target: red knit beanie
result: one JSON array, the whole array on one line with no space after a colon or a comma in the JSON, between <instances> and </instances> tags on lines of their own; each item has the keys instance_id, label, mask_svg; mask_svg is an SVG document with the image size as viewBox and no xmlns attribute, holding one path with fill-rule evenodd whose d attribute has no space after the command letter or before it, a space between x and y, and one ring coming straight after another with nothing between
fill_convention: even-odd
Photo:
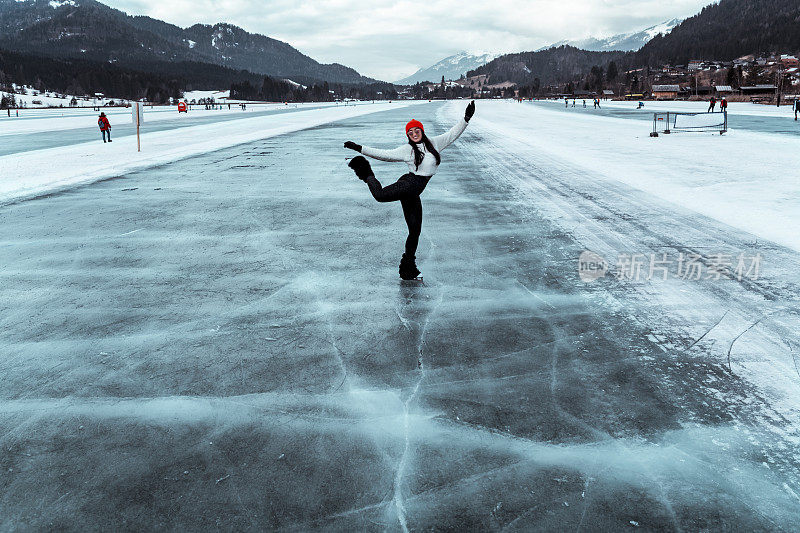
<instances>
[{"instance_id":1,"label":"red knit beanie","mask_svg":"<svg viewBox=\"0 0 800 533\"><path fill-rule=\"evenodd\" d=\"M422 123L415 119L413 119L407 123L405 128L406 134L407 134L410 129L416 127L420 128L423 132L424 134L424 128Z\"/></svg>"}]
</instances>

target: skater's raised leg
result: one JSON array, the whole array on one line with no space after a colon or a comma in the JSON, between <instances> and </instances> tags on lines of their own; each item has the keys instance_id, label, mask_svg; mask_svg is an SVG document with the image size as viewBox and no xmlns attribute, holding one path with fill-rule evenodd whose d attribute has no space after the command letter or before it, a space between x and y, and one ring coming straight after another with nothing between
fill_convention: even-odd
<instances>
[{"instance_id":1,"label":"skater's raised leg","mask_svg":"<svg viewBox=\"0 0 800 533\"><path fill-rule=\"evenodd\" d=\"M363 180L367 183L373 197L379 202L392 202L401 200L412 193L410 184L401 177L398 181L385 187L384 188L374 176L369 176Z\"/></svg>"},{"instance_id":2,"label":"skater's raised leg","mask_svg":"<svg viewBox=\"0 0 800 533\"><path fill-rule=\"evenodd\" d=\"M379 202L390 202L399 201L406 197L415 195L418 196L423 190L428 181L409 174L403 176L396 182L385 187L383 187L374 175L368 162L363 156L356 156L349 164L359 178L367 184L373 197Z\"/></svg>"}]
</instances>

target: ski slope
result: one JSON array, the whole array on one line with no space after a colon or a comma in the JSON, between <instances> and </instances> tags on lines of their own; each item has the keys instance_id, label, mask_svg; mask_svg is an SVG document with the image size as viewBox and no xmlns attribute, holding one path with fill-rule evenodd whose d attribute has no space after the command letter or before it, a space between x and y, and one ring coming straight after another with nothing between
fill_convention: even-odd
<instances>
[{"instance_id":1,"label":"ski slope","mask_svg":"<svg viewBox=\"0 0 800 533\"><path fill-rule=\"evenodd\" d=\"M408 118L420 119L430 135L445 132L463 112L466 101L305 110L151 133L141 159L131 156L131 143L92 144L22 152L1 161L26 160L30 171L10 174L18 189L53 186L29 181L29 172L64 179L77 167L85 174L56 191L1 205L0 388L0 530L322 530L363 531L473 530L544 531L792 531L800 521L800 375L797 370L800 255L782 226L793 226L794 136L738 130L729 135L651 137L645 120L555 109L551 105L481 101L465 134L442 154L442 165L422 195L425 216L417 259L425 284L401 284L396 275L406 229L400 205L376 203L346 165L345 139L382 148L400 145ZM609 274L588 283L580 277L578 257L590 250L614 264L619 254L763 254L759 277L635 279ZM386 186L406 171L405 164L373 163L374 174Z\"/></svg>"}]
</instances>

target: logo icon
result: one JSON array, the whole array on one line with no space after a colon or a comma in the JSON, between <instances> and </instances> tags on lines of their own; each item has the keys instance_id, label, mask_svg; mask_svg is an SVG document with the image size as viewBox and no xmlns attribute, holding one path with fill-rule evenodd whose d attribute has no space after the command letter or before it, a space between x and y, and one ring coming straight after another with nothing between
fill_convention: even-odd
<instances>
[{"instance_id":1,"label":"logo icon","mask_svg":"<svg viewBox=\"0 0 800 533\"><path fill-rule=\"evenodd\" d=\"M588 250L581 253L578 263L578 271L580 279L585 282L589 283L606 276L608 269L608 264L602 256Z\"/></svg>"}]
</instances>

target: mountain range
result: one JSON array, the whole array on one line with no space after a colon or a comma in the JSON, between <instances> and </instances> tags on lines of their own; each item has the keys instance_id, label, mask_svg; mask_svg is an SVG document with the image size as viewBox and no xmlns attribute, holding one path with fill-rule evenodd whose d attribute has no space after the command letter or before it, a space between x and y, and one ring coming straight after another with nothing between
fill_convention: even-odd
<instances>
[{"instance_id":1,"label":"mountain range","mask_svg":"<svg viewBox=\"0 0 800 533\"><path fill-rule=\"evenodd\" d=\"M224 23L183 28L145 16L131 16L93 0L0 0L0 84L24 82L47 87L71 87L75 94L96 91L160 101L185 89L224 88L234 84L249 84L242 89L266 95L264 75L317 87L327 96L323 82L349 86L337 92L354 97L393 93L391 86L363 76L341 64L321 64L286 43ZM749 54L790 53L800 52L800 2L796 0L720 0L678 24L675 19L631 34L573 42L591 50L559 43L544 50L501 55L458 53L399 82L405 83L459 78L463 74L488 76L484 83L494 84L509 81L524 87L582 80L591 75L591 86L602 84L605 69L626 72L647 66L684 65L691 59L711 59L727 61Z\"/></svg>"},{"instance_id":2,"label":"mountain range","mask_svg":"<svg viewBox=\"0 0 800 533\"><path fill-rule=\"evenodd\" d=\"M557 48L564 45L569 45L581 49L589 51L634 51L638 50L656 36L660 34L665 35L669 33L682 22L681 19L672 19L639 31L618 34L607 38L597 38L591 37L586 39L576 40L563 40L538 50L539 51L545 50L549 48Z\"/></svg>"},{"instance_id":3,"label":"mountain range","mask_svg":"<svg viewBox=\"0 0 800 533\"><path fill-rule=\"evenodd\" d=\"M491 83L510 81L522 86L537 86L536 79L542 85L575 81L591 77L598 79L613 60L616 69L633 70L647 66L658 67L667 64L685 66L692 59L730 61L749 54L800 53L800 2L796 0L719 0L719 2L705 7L698 14L683 21L667 33L662 30L637 51L587 51L568 45L553 47L544 50L503 55L472 71L467 75L488 75ZM643 32L649 34L661 28L657 26ZM662 27L671 26L671 21Z\"/></svg>"},{"instance_id":4,"label":"mountain range","mask_svg":"<svg viewBox=\"0 0 800 533\"><path fill-rule=\"evenodd\" d=\"M597 52L608 51L633 51L638 50L657 35L662 34L666 35L675 27L681 23L681 19L673 19L638 31L623 33L606 38L591 38L579 40L564 40L539 49L537 53L552 48L567 46L583 50ZM459 78L465 73L477 69L502 55L491 53L470 54L465 51L443 59L428 68L421 69L412 75L395 82L396 84L407 85L419 82L439 82L443 76L448 80L454 80Z\"/></svg>"},{"instance_id":5,"label":"mountain range","mask_svg":"<svg viewBox=\"0 0 800 533\"><path fill-rule=\"evenodd\" d=\"M454 80L459 78L464 74L487 63L498 56L500 54L487 53L471 54L463 51L448 57L440 61L429 67L418 70L415 74L397 81L395 83L401 85L409 85L421 82L439 82L443 75L446 80Z\"/></svg>"},{"instance_id":6,"label":"mountain range","mask_svg":"<svg viewBox=\"0 0 800 533\"><path fill-rule=\"evenodd\" d=\"M0 0L0 48L51 58L74 58L105 62L131 68L155 62L200 62L277 77L288 78L307 84L317 80L347 84L371 83L377 81L363 76L353 69L339 64L322 64L305 55L286 43L266 36L250 33L232 24L196 25L184 29L147 16L131 16L93 0Z\"/></svg>"}]
</instances>

